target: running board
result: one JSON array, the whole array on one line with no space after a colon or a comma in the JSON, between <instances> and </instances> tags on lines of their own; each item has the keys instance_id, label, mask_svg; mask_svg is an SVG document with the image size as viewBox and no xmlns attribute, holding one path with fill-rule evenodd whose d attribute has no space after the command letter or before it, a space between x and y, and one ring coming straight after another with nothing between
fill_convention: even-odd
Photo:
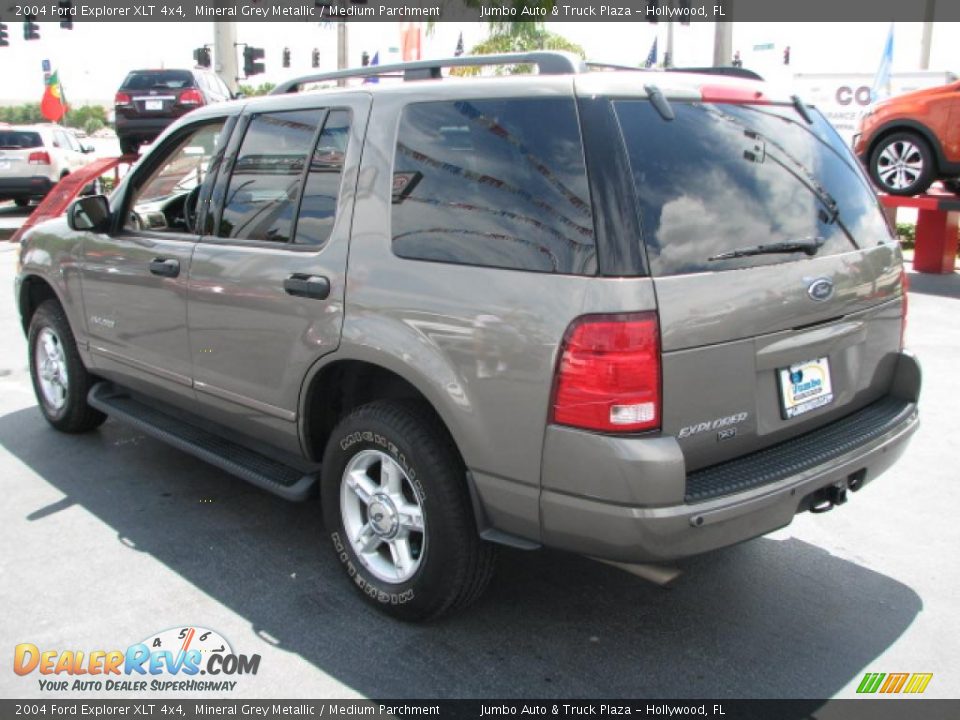
<instances>
[{"instance_id":1,"label":"running board","mask_svg":"<svg viewBox=\"0 0 960 720\"><path fill-rule=\"evenodd\" d=\"M107 382L100 382L90 389L88 403L108 415L133 426L142 432L199 458L269 492L291 501L304 501L318 480L317 474L307 474L248 448L161 412L139 401Z\"/></svg>"}]
</instances>

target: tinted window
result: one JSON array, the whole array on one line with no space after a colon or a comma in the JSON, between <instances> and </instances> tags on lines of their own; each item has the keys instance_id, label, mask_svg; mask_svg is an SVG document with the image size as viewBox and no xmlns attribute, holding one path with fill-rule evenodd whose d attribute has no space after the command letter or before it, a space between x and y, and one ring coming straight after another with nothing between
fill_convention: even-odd
<instances>
[{"instance_id":1,"label":"tinted window","mask_svg":"<svg viewBox=\"0 0 960 720\"><path fill-rule=\"evenodd\" d=\"M394 253L405 258L546 272L594 274L596 266L594 231L582 146L574 103L571 99L553 98L441 102L408 105L401 119L394 167L392 227Z\"/></svg>"},{"instance_id":2,"label":"tinted window","mask_svg":"<svg viewBox=\"0 0 960 720\"><path fill-rule=\"evenodd\" d=\"M283 242L290 240L301 180L317 129L324 113L321 109L267 114L256 116L250 122L236 159L228 187L218 235L231 238Z\"/></svg>"},{"instance_id":3,"label":"tinted window","mask_svg":"<svg viewBox=\"0 0 960 720\"><path fill-rule=\"evenodd\" d=\"M159 71L132 72L126 78L121 87L127 90L172 89L179 89L194 86L194 80L191 72L180 70L157 70Z\"/></svg>"},{"instance_id":4,"label":"tinted window","mask_svg":"<svg viewBox=\"0 0 960 720\"><path fill-rule=\"evenodd\" d=\"M300 244L320 245L326 242L333 228L341 181L342 169L348 141L350 116L346 110L337 110L330 113L325 123L312 157L309 173L305 185L296 228L296 242Z\"/></svg>"},{"instance_id":5,"label":"tinted window","mask_svg":"<svg viewBox=\"0 0 960 720\"><path fill-rule=\"evenodd\" d=\"M42 147L43 143L40 133L27 131L16 131L0 130L0 149L24 149Z\"/></svg>"},{"instance_id":6,"label":"tinted window","mask_svg":"<svg viewBox=\"0 0 960 720\"><path fill-rule=\"evenodd\" d=\"M615 105L625 139L640 206L643 233L653 274L664 275L729 269L804 259L804 253L758 255L733 259L709 260L718 254L757 245L823 238L818 255L847 252L857 247L889 241L890 235L873 193L853 157L821 115L811 110L815 124L809 126L791 106L757 106L674 102L675 121L665 122L647 101L617 101Z\"/></svg>"}]
</instances>

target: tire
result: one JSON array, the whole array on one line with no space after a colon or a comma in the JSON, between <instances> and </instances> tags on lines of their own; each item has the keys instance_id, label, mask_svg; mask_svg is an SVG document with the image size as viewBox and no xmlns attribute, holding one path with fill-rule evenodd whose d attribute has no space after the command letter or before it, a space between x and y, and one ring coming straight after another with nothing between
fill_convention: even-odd
<instances>
[{"instance_id":1,"label":"tire","mask_svg":"<svg viewBox=\"0 0 960 720\"><path fill-rule=\"evenodd\" d=\"M31 378L40 409L47 421L58 430L69 433L80 433L94 429L106 421L106 415L88 405L87 395L95 380L87 371L78 353L74 337L62 308L56 300L47 300L40 305L31 319L28 338Z\"/></svg>"},{"instance_id":2,"label":"tire","mask_svg":"<svg viewBox=\"0 0 960 720\"><path fill-rule=\"evenodd\" d=\"M27 207L30 203L30 198L15 198L14 201L15 205L20 208Z\"/></svg>"},{"instance_id":3,"label":"tire","mask_svg":"<svg viewBox=\"0 0 960 720\"><path fill-rule=\"evenodd\" d=\"M139 155L139 147L140 143L134 139L124 137L120 137L119 142L121 151L121 155Z\"/></svg>"},{"instance_id":4,"label":"tire","mask_svg":"<svg viewBox=\"0 0 960 720\"><path fill-rule=\"evenodd\" d=\"M464 477L466 471L448 435L430 411L418 403L379 401L355 409L337 425L326 444L321 477L321 499L324 521L336 555L352 584L372 606L395 618L407 621L428 620L472 604L482 593L492 576L496 549L479 537Z\"/></svg>"},{"instance_id":5,"label":"tire","mask_svg":"<svg viewBox=\"0 0 960 720\"><path fill-rule=\"evenodd\" d=\"M935 160L926 140L913 132L898 132L881 139L874 148L870 156L869 167L871 178L879 189L892 195L911 196L925 192L935 179Z\"/></svg>"}]
</instances>

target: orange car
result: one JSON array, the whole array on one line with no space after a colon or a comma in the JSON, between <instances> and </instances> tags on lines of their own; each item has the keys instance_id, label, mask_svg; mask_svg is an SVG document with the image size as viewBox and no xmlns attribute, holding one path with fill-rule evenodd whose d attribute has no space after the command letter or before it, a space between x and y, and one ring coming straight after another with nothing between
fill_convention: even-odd
<instances>
[{"instance_id":1,"label":"orange car","mask_svg":"<svg viewBox=\"0 0 960 720\"><path fill-rule=\"evenodd\" d=\"M861 119L858 134L853 138L854 151L867 168L873 181L879 189L893 195L915 195L924 192L936 180L940 179L948 190L960 194L960 81L903 94L874 104Z\"/></svg>"}]
</instances>

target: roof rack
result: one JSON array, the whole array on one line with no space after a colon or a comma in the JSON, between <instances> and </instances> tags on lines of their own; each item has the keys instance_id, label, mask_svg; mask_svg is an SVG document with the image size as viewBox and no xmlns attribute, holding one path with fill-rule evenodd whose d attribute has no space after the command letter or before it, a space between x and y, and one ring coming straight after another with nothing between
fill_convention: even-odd
<instances>
[{"instance_id":1,"label":"roof rack","mask_svg":"<svg viewBox=\"0 0 960 720\"><path fill-rule=\"evenodd\" d=\"M574 74L585 72L588 66L578 57L571 53L555 51L535 51L531 52L475 56L461 56L449 58L370 66L307 75L295 78L282 83L272 90L270 94L283 94L297 92L301 86L310 83L351 78L368 77L377 77L388 75L402 76L406 80L440 79L442 67L480 66L514 64L529 64L537 66L540 74L545 75Z\"/></svg>"},{"instance_id":2,"label":"roof rack","mask_svg":"<svg viewBox=\"0 0 960 720\"><path fill-rule=\"evenodd\" d=\"M642 72L672 72L713 75L722 75L754 80L763 80L762 76L752 70L730 66L708 67L673 67L662 69L647 68L602 62L591 61L586 63L587 67L591 69Z\"/></svg>"}]
</instances>

